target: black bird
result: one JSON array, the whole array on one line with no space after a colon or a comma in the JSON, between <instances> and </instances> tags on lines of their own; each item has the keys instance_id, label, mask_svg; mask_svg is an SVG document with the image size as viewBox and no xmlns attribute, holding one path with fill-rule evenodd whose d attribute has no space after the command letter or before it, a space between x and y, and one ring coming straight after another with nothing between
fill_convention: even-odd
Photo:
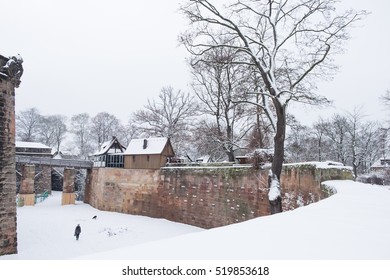
<instances>
[{"instance_id":1,"label":"black bird","mask_svg":"<svg viewBox=\"0 0 390 280\"><path fill-rule=\"evenodd\" d=\"M94 215L92 219L97 219L97 218L96 214L95 217Z\"/></svg>"}]
</instances>

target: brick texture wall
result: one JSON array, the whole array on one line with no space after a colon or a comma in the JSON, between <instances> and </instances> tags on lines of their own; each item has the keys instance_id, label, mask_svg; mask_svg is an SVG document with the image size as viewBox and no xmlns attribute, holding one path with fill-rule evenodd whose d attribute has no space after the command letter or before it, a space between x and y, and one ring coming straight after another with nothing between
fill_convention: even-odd
<instances>
[{"instance_id":1,"label":"brick texture wall","mask_svg":"<svg viewBox=\"0 0 390 280\"><path fill-rule=\"evenodd\" d=\"M9 81L1 80L0 78L0 255L17 253L16 215L16 185L15 162L15 96L14 87Z\"/></svg>"},{"instance_id":2,"label":"brick texture wall","mask_svg":"<svg viewBox=\"0 0 390 280\"><path fill-rule=\"evenodd\" d=\"M158 188L161 176L159 170L139 169L100 168L95 168L88 171L87 178L87 183L85 193L85 202L90 204L95 207L102 210L157 217L161 217L160 212L160 207L158 201Z\"/></svg>"},{"instance_id":3,"label":"brick texture wall","mask_svg":"<svg viewBox=\"0 0 390 280\"><path fill-rule=\"evenodd\" d=\"M208 168L164 168L160 170L121 169L103 168L90 171L86 188L85 201L98 209L161 218L206 228L211 228L231 224L270 214L268 199L267 179L268 171L255 171L251 168L239 167L210 167ZM336 168L326 169L318 169L310 165L302 165L293 167L284 167L281 180L282 184L283 206L285 211L309 204L329 196L329 192L321 189L320 182L329 179L352 179L352 173L348 170Z\"/></svg>"}]
</instances>

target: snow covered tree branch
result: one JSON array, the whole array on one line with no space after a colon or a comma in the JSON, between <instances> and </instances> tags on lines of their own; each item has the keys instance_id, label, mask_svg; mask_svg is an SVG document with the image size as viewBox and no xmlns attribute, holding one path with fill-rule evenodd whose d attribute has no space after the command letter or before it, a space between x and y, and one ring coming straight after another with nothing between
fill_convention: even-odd
<instances>
[{"instance_id":1,"label":"snow covered tree branch","mask_svg":"<svg viewBox=\"0 0 390 280\"><path fill-rule=\"evenodd\" d=\"M331 0L234 0L223 6L220 1L202 0L187 0L181 7L182 12L191 24L191 28L180 36L180 41L194 57L200 58L217 49L227 48L236 54L241 56L242 65L252 66L258 73L261 78L259 82L263 89L263 94L272 106L272 108L259 104L263 109L270 108L268 114L276 116L274 144L274 155L272 165L272 180L279 180L283 164L287 106L291 101L315 104L329 101L315 94L315 81L319 78L323 79L332 75L335 68L331 57L342 48L343 42L348 39L348 32L355 22L362 19L366 15L365 11L358 11L349 10L341 14L336 13L337 1Z\"/></svg>"}]
</instances>

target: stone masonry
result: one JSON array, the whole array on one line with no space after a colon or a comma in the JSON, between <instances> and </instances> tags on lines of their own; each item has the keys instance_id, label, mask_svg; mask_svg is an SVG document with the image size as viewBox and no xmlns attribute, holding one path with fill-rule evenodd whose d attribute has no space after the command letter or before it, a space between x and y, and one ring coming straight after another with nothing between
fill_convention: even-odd
<instances>
[{"instance_id":1,"label":"stone masonry","mask_svg":"<svg viewBox=\"0 0 390 280\"><path fill-rule=\"evenodd\" d=\"M51 175L52 167L43 165L44 166L36 166L35 169L36 169L35 173L35 186L36 194L40 194L46 192L50 193L51 195L52 187L51 189L52 184L51 179Z\"/></svg>"},{"instance_id":2,"label":"stone masonry","mask_svg":"<svg viewBox=\"0 0 390 280\"><path fill-rule=\"evenodd\" d=\"M75 188L75 178L76 170L73 168L65 168L64 171L63 184L62 201L62 205L75 204L75 192L74 194Z\"/></svg>"},{"instance_id":3,"label":"stone masonry","mask_svg":"<svg viewBox=\"0 0 390 280\"><path fill-rule=\"evenodd\" d=\"M16 185L15 162L15 95L14 86L9 80L3 79L0 75L0 255L17 253L16 212Z\"/></svg>"},{"instance_id":4,"label":"stone masonry","mask_svg":"<svg viewBox=\"0 0 390 280\"><path fill-rule=\"evenodd\" d=\"M95 207L104 210L131 214L157 217L161 217L158 194L158 187L161 180L160 170L138 169L102 168L95 168L88 171L87 182L85 193L85 201Z\"/></svg>"},{"instance_id":5,"label":"stone masonry","mask_svg":"<svg viewBox=\"0 0 390 280\"><path fill-rule=\"evenodd\" d=\"M35 181L35 165L24 165L22 171L22 178L19 193L19 197L23 199L24 201L24 205L27 206L33 206L35 203L34 183Z\"/></svg>"},{"instance_id":6,"label":"stone masonry","mask_svg":"<svg viewBox=\"0 0 390 280\"><path fill-rule=\"evenodd\" d=\"M85 202L98 209L161 218L205 228L212 228L239 222L270 214L267 183L268 174L266 170L256 171L248 167L228 167L178 168L164 168L157 170L124 169L106 168L95 168L88 174L85 198ZM346 168L336 168L319 169L312 165L303 165L299 166L285 166L282 173L282 182L283 210L286 211L318 201L330 195L329 191L321 188L321 181L332 179L352 179L352 172Z\"/></svg>"}]
</instances>

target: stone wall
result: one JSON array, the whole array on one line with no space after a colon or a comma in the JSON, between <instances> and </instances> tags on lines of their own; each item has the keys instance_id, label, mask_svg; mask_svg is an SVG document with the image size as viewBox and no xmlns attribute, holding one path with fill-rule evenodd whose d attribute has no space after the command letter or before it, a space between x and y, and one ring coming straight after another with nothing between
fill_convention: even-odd
<instances>
[{"instance_id":1,"label":"stone wall","mask_svg":"<svg viewBox=\"0 0 390 280\"><path fill-rule=\"evenodd\" d=\"M330 195L329 190L321 188L321 182L328 180L352 180L353 176L351 168L337 165L327 165L324 163L320 164L314 163L305 163L301 164L287 164L283 166L281 178L283 201L283 210L286 211L318 201L329 196Z\"/></svg>"},{"instance_id":2,"label":"stone wall","mask_svg":"<svg viewBox=\"0 0 390 280\"><path fill-rule=\"evenodd\" d=\"M98 209L161 218L206 228L211 228L230 224L269 214L267 179L268 171L256 171L249 167L212 167L186 167L164 168L160 170L121 169L107 168L93 169L89 174L86 188L85 201ZM323 180L332 179L352 179L352 174L350 170L343 168L336 168L319 169L314 165L307 164L298 166L284 166L281 179L284 211L289 210L315 202L330 195L328 191L322 189L320 184Z\"/></svg>"},{"instance_id":3,"label":"stone wall","mask_svg":"<svg viewBox=\"0 0 390 280\"><path fill-rule=\"evenodd\" d=\"M165 168L161 171L164 176L164 180L159 189L159 196L161 205L165 205L162 209L162 216L170 220L198 226L204 228L211 228L230 224L247 220L253 218L269 214L267 179L268 174L266 171L256 172L249 168L245 167L221 167L189 168Z\"/></svg>"},{"instance_id":4,"label":"stone wall","mask_svg":"<svg viewBox=\"0 0 390 280\"><path fill-rule=\"evenodd\" d=\"M15 94L14 87L11 82L0 78L0 255L17 253L16 215L16 185L15 162Z\"/></svg>"},{"instance_id":5,"label":"stone wall","mask_svg":"<svg viewBox=\"0 0 390 280\"><path fill-rule=\"evenodd\" d=\"M161 217L159 208L158 197L158 188L160 181L160 174L159 170L140 169L100 168L95 168L91 170L88 170L84 201L101 210L112 211L137 215L143 215L155 217Z\"/></svg>"}]
</instances>

